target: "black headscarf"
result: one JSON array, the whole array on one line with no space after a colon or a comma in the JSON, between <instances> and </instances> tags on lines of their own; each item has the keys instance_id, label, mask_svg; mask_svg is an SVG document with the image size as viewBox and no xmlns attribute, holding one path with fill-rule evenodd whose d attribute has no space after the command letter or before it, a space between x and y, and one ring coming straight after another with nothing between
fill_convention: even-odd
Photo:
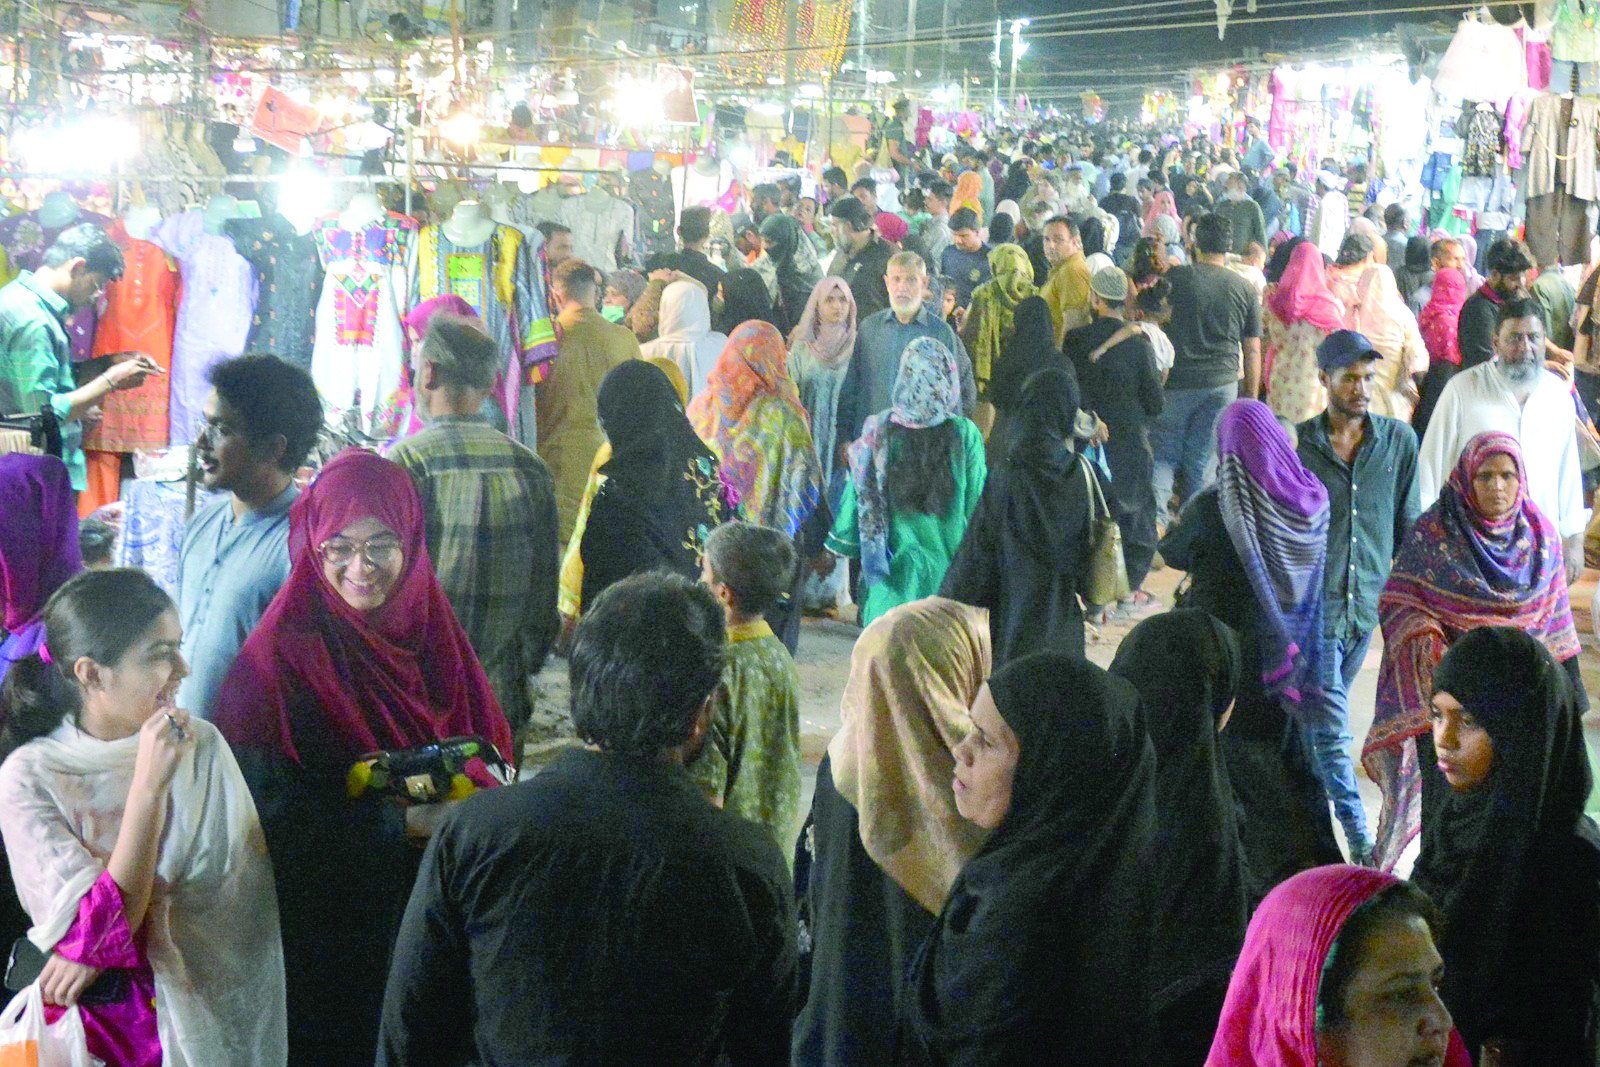
<instances>
[{"instance_id":1,"label":"black headscarf","mask_svg":"<svg viewBox=\"0 0 1600 1067\"><path fill-rule=\"evenodd\" d=\"M1031 163L1026 159L1017 159L1010 164L994 202L999 203L1006 200L1010 200L1020 204L1028 192L1032 183L1029 174Z\"/></svg>"},{"instance_id":2,"label":"black headscarf","mask_svg":"<svg viewBox=\"0 0 1600 1067\"><path fill-rule=\"evenodd\" d=\"M989 685L996 707L1021 744L1008 815L978 854L964 867L915 966L906 1008L910 1032L938 1063L999 1064L1037 1062L1049 1052L1078 1064L1148 1063L1152 1026L1146 977L1152 920L1148 862L1155 830L1154 757L1133 686L1074 655L1042 652L1013 661L992 675Z\"/></svg>"},{"instance_id":3,"label":"black headscarf","mask_svg":"<svg viewBox=\"0 0 1600 1067\"><path fill-rule=\"evenodd\" d=\"M1080 225L1083 255L1087 256L1106 253L1106 249L1104 224L1100 218L1091 216L1083 221Z\"/></svg>"},{"instance_id":4,"label":"black headscarf","mask_svg":"<svg viewBox=\"0 0 1600 1067\"><path fill-rule=\"evenodd\" d=\"M1138 689L1156 754L1156 848L1150 877L1157 891L1155 941L1152 951L1151 988L1157 1010L1209 982L1216 988L1218 1007L1249 922L1246 876L1235 802L1218 742L1217 722L1234 704L1242 674L1242 651L1234 631L1203 611L1179 610L1149 618L1136 626L1120 646L1109 670Z\"/></svg>"},{"instance_id":5,"label":"black headscarf","mask_svg":"<svg viewBox=\"0 0 1600 1067\"><path fill-rule=\"evenodd\" d=\"M1403 298L1408 302L1419 289L1431 285L1434 274L1431 258L1431 244L1426 237L1414 236L1407 240L1403 265L1395 270L1397 284Z\"/></svg>"},{"instance_id":6,"label":"black headscarf","mask_svg":"<svg viewBox=\"0 0 1600 1067\"><path fill-rule=\"evenodd\" d=\"M612 457L599 469L605 480L597 494L582 546L585 567L584 602L588 604L601 581L632 573L637 562L661 562L690 577L699 570L698 547L712 528L731 516L720 489L719 465L714 453L696 436L672 383L663 371L644 360L629 360L610 371L601 382L597 398L598 417L611 445Z\"/></svg>"},{"instance_id":7,"label":"black headscarf","mask_svg":"<svg viewBox=\"0 0 1600 1067\"><path fill-rule=\"evenodd\" d=\"M1047 302L1041 296L1029 296L1018 303L1013 314L1013 331L1001 341L1001 358L993 373L989 388L988 399L997 409L1015 409L1020 402L1023 383L1036 372L1047 367L1072 367L1061 354L1056 342L1053 322Z\"/></svg>"},{"instance_id":8,"label":"black headscarf","mask_svg":"<svg viewBox=\"0 0 1600 1067\"><path fill-rule=\"evenodd\" d=\"M1548 1036L1573 1022L1565 1006L1527 1004L1539 996L1526 988L1541 976L1564 988L1562 1001L1592 995L1597 960L1582 960L1582 973L1571 973L1570 946L1551 936L1568 914L1587 914L1590 931L1600 899L1600 832L1583 811L1593 783L1583 736L1580 707L1570 676L1540 641L1515 628L1485 627L1467 633L1450 647L1433 675L1433 692L1452 695L1489 735L1494 749L1489 779L1471 792L1455 793L1434 766L1436 757L1430 733L1419 738L1418 759L1424 764L1422 846L1412 877L1446 912L1446 932L1440 946L1447 965L1442 994L1470 1047L1548 1012L1548 1026L1537 1024ZM1528 1062L1596 1063L1592 1038L1579 1055L1571 1045L1553 1059L1536 1056Z\"/></svg>"},{"instance_id":9,"label":"black headscarf","mask_svg":"<svg viewBox=\"0 0 1600 1067\"><path fill-rule=\"evenodd\" d=\"M740 324L757 319L776 325L770 295L760 274L752 268L741 268L728 272L722 283L724 298L716 318L715 330L729 337Z\"/></svg>"},{"instance_id":10,"label":"black headscarf","mask_svg":"<svg viewBox=\"0 0 1600 1067\"><path fill-rule=\"evenodd\" d=\"M1294 251L1299 245L1307 242L1304 237L1294 236L1280 244L1269 260L1264 270L1264 276L1269 284L1278 284L1286 271Z\"/></svg>"},{"instance_id":11,"label":"black headscarf","mask_svg":"<svg viewBox=\"0 0 1600 1067\"><path fill-rule=\"evenodd\" d=\"M787 339L804 311L813 288L820 279L820 273L802 271L796 257L801 241L806 239L799 223L794 217L782 213L768 216L760 225L762 239L770 245L766 253L775 265L780 296L773 308L774 324Z\"/></svg>"}]
</instances>

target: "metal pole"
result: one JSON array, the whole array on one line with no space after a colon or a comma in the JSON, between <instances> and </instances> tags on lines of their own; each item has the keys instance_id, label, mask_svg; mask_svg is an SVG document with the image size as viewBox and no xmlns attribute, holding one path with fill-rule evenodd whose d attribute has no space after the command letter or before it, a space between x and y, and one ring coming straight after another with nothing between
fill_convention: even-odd
<instances>
[{"instance_id":1,"label":"metal pole","mask_svg":"<svg viewBox=\"0 0 1600 1067\"><path fill-rule=\"evenodd\" d=\"M1000 108L999 85L1001 58L1001 46L1002 20L997 18L995 24L995 32L993 52L990 58L993 77L993 87L992 94L994 111L998 114Z\"/></svg>"},{"instance_id":2,"label":"metal pole","mask_svg":"<svg viewBox=\"0 0 1600 1067\"><path fill-rule=\"evenodd\" d=\"M947 66L949 27L949 10L950 0L941 0L941 36L939 56L939 82L942 87L947 81Z\"/></svg>"},{"instance_id":3,"label":"metal pole","mask_svg":"<svg viewBox=\"0 0 1600 1067\"><path fill-rule=\"evenodd\" d=\"M856 20L859 32L858 37L857 66L858 71L865 80L867 69L865 46L869 20L869 0L857 0L857 16Z\"/></svg>"},{"instance_id":4,"label":"metal pole","mask_svg":"<svg viewBox=\"0 0 1600 1067\"><path fill-rule=\"evenodd\" d=\"M1021 36L1021 29L1029 23L1027 19L1014 19L1011 23L1011 35L1012 41L1008 98L1006 105L1008 110L1016 108L1018 67L1022 47Z\"/></svg>"},{"instance_id":5,"label":"metal pole","mask_svg":"<svg viewBox=\"0 0 1600 1067\"><path fill-rule=\"evenodd\" d=\"M907 22L907 35L905 63L902 80L906 81L915 76L916 67L915 60L915 36L917 32L917 0L907 0L908 5Z\"/></svg>"}]
</instances>

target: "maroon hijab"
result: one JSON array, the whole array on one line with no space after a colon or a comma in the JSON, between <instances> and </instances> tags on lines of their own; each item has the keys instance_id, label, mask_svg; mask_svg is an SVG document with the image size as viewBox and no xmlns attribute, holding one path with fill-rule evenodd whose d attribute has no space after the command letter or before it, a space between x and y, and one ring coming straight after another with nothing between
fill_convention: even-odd
<instances>
[{"instance_id":1,"label":"maroon hijab","mask_svg":"<svg viewBox=\"0 0 1600 1067\"><path fill-rule=\"evenodd\" d=\"M337 749L316 759L350 760L373 751L411 747L447 737L476 734L492 743L515 765L510 729L480 665L437 580L426 550L423 510L416 490L405 470L373 453L351 448L334 457L292 507L290 538L291 574L244 645L220 692L214 721L232 746L276 752L303 764L294 722L314 713L318 741ZM355 522L368 517L377 519L397 534L405 552L402 572L385 605L369 615L350 607L324 577L318 547Z\"/></svg>"}]
</instances>

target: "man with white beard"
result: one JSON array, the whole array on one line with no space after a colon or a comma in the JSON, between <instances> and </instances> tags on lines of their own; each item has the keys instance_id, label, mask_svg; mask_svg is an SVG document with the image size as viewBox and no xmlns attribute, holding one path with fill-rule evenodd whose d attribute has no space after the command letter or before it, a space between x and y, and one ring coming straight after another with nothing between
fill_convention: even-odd
<instances>
[{"instance_id":1,"label":"man with white beard","mask_svg":"<svg viewBox=\"0 0 1600 1067\"><path fill-rule=\"evenodd\" d=\"M836 416L837 437L841 451L859 437L866 418L889 408L902 354L909 343L920 337L930 337L953 351L960 370L963 414L971 414L977 399L970 358L958 337L937 312L927 306L927 269L922 257L912 252L899 252L890 259L884 279L891 307L861 319L851 362L841 386Z\"/></svg>"},{"instance_id":2,"label":"man with white beard","mask_svg":"<svg viewBox=\"0 0 1600 1067\"><path fill-rule=\"evenodd\" d=\"M1500 305L1494 336L1494 359L1459 373L1445 387L1428 426L1421 448L1419 478L1421 507L1431 507L1469 441L1479 434L1496 430L1517 437L1523 452L1530 498L1556 527L1561 537L1568 580L1574 582L1583 569L1583 537L1590 514L1584 503L1579 455L1575 432L1576 411L1569 385L1558 375L1545 369L1545 333L1539 305L1530 298L1512 298Z\"/></svg>"}]
</instances>

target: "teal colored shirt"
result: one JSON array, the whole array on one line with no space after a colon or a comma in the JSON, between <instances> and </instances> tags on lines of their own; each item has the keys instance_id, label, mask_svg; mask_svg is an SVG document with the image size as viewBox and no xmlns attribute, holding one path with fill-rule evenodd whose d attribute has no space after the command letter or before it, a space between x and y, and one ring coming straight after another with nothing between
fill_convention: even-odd
<instances>
[{"instance_id":1,"label":"teal colored shirt","mask_svg":"<svg viewBox=\"0 0 1600 1067\"><path fill-rule=\"evenodd\" d=\"M82 445L82 423L66 419L70 406L65 397L77 388L72 369L70 342L63 322L71 308L66 300L36 281L33 272L25 271L0 290L0 415L36 414L48 402L60 421L63 455L75 491L87 489L86 463Z\"/></svg>"},{"instance_id":2,"label":"teal colored shirt","mask_svg":"<svg viewBox=\"0 0 1600 1067\"><path fill-rule=\"evenodd\" d=\"M958 418L960 453L952 459L956 487L950 506L943 515L894 510L889 519L890 572L887 581L867 586L864 577L858 601L862 604L862 621L865 626L896 606L937 594L982 494L987 470L982 432L967 418ZM859 559L860 551L856 490L853 478L847 484L834 527L827 540L827 548L837 555ZM898 442L890 442L890 459L898 453Z\"/></svg>"}]
</instances>

